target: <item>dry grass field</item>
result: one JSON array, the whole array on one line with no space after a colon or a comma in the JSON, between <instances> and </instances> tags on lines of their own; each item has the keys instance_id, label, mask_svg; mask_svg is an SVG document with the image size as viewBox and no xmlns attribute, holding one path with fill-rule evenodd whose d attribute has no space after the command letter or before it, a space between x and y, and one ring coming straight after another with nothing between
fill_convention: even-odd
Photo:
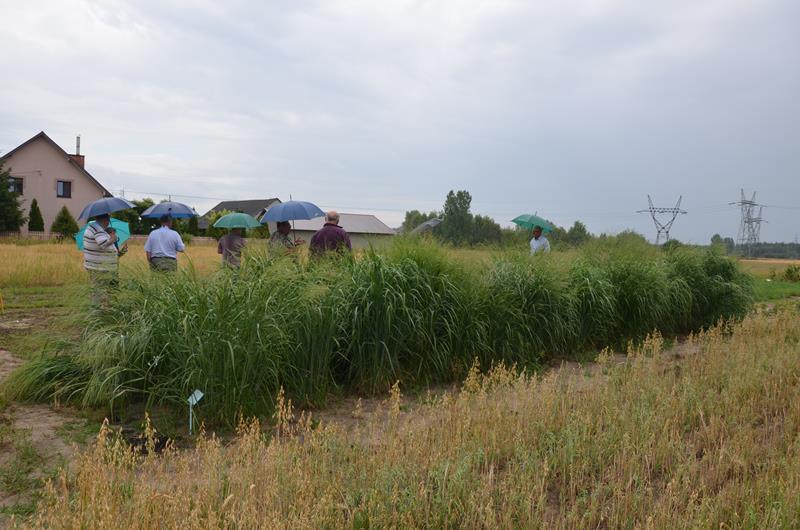
<instances>
[{"instance_id":1,"label":"dry grass field","mask_svg":"<svg viewBox=\"0 0 800 530\"><path fill-rule=\"evenodd\" d=\"M273 418L243 423L236 434L188 436L183 411L158 409L147 439L131 448L131 428L139 425L143 409L137 409L95 435L102 419L101 411L71 409L62 403L21 403L0 393L0 528L13 514L22 528L488 528L788 528L800 526L800 454L797 450L800 415L800 313L796 299L765 303L739 324L724 324L704 333L665 340L658 333L623 354L604 350L595 363L555 362L528 376L500 365L484 375L473 369L463 384L393 389L388 396L369 397L346 394L332 404L298 412L283 393ZM79 252L71 244L0 245L0 283L6 304L0 319L0 380L26 360L86 346L82 319L71 316L84 310L86 277ZM790 265L772 260L744 260L742 267L757 276L756 295L765 300L796 295L800 285L767 280L771 269ZM220 268L215 246L190 245L180 262L206 276ZM446 249L446 254L464 264L490 265L497 251ZM122 276L132 278L146 265L140 241L123 258ZM557 268L576 257L568 252L550 256ZM164 434L178 441L163 447Z\"/></svg>"},{"instance_id":2,"label":"dry grass field","mask_svg":"<svg viewBox=\"0 0 800 530\"><path fill-rule=\"evenodd\" d=\"M782 274L788 266L800 266L800 260L780 259L763 258L759 259L740 259L740 264L744 270L756 276L767 278L773 272L778 275Z\"/></svg>"},{"instance_id":3,"label":"dry grass field","mask_svg":"<svg viewBox=\"0 0 800 530\"><path fill-rule=\"evenodd\" d=\"M43 243L26 245L21 245L10 243L0 243L0 287L37 287L69 285L88 282L88 278L83 266L81 253L74 244ZM220 261L216 247L211 245L193 245L189 244L185 254L180 256L179 262L181 267L193 266L202 274L218 268ZM121 273L124 277L127 271L137 267L142 268L147 266L142 241L129 243L129 252L121 258Z\"/></svg>"},{"instance_id":4,"label":"dry grass field","mask_svg":"<svg viewBox=\"0 0 800 530\"><path fill-rule=\"evenodd\" d=\"M800 457L796 448L800 426L800 319L797 311L755 315L729 330L722 326L692 338L666 354L657 335L619 361L611 355L602 355L594 369L582 374L564 368L539 377L524 377L500 366L486 376L472 372L459 392L418 400L412 410L396 388L383 405L366 414L358 404L350 422L317 423L310 415L295 416L287 402L276 413L276 427L264 432L257 423L242 425L236 440L226 444L212 436L200 437L194 450L168 449L156 455L154 438L135 452L105 428L94 447L78 459L74 474L64 474L48 486L38 514L24 524L28 528L432 528L788 528L800 526Z\"/></svg>"}]
</instances>

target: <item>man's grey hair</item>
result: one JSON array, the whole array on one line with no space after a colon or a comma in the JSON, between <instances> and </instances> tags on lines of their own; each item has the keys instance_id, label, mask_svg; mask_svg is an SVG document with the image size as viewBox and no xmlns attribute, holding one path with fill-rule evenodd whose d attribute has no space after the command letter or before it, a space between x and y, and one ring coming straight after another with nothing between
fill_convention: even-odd
<instances>
[{"instance_id":1,"label":"man's grey hair","mask_svg":"<svg viewBox=\"0 0 800 530\"><path fill-rule=\"evenodd\" d=\"M337 223L339 223L338 222L340 218L339 214L335 211L328 211L325 216L326 222Z\"/></svg>"}]
</instances>

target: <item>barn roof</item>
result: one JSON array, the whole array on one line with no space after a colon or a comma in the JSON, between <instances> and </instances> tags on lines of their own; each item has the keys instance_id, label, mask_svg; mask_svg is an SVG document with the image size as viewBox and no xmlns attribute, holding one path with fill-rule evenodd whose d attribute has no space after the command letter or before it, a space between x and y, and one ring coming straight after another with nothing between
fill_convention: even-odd
<instances>
[{"instance_id":1,"label":"barn roof","mask_svg":"<svg viewBox=\"0 0 800 530\"><path fill-rule=\"evenodd\" d=\"M357 234L380 235L395 235L396 231L381 221L376 216L369 214L358 214L340 213L340 218L339 225L350 233ZM294 230L315 231L320 229L324 224L324 216L309 220L298 220L294 221Z\"/></svg>"}]
</instances>

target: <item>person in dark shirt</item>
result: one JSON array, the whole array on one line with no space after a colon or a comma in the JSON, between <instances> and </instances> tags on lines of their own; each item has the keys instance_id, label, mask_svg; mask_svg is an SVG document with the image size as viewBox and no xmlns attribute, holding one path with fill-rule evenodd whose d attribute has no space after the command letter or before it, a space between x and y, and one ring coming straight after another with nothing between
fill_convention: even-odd
<instances>
[{"instance_id":1,"label":"person in dark shirt","mask_svg":"<svg viewBox=\"0 0 800 530\"><path fill-rule=\"evenodd\" d=\"M325 216L325 223L323 227L312 236L309 247L313 256L321 256L329 252L348 252L352 251L352 247L349 235L342 227L338 226L339 220L339 214L335 211L328 211Z\"/></svg>"},{"instance_id":2,"label":"person in dark shirt","mask_svg":"<svg viewBox=\"0 0 800 530\"><path fill-rule=\"evenodd\" d=\"M243 237L241 228L232 228L230 232L221 238L218 243L218 253L222 255L223 264L237 270L241 263L241 253L246 243Z\"/></svg>"}]
</instances>

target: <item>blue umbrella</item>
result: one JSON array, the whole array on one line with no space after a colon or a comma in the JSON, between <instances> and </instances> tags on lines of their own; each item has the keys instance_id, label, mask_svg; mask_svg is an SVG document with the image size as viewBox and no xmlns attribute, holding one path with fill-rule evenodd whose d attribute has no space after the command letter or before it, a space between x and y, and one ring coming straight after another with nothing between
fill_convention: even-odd
<instances>
[{"instance_id":1,"label":"blue umbrella","mask_svg":"<svg viewBox=\"0 0 800 530\"><path fill-rule=\"evenodd\" d=\"M310 202L300 201L290 201L283 203L277 204L269 208L265 214L261 217L261 223L286 221L295 220L306 220L324 216L325 214L320 208Z\"/></svg>"},{"instance_id":2,"label":"blue umbrella","mask_svg":"<svg viewBox=\"0 0 800 530\"><path fill-rule=\"evenodd\" d=\"M198 216L197 212L192 208L182 203L167 201L152 206L144 211L141 215L142 218L159 218L165 215L168 215L173 218L189 218Z\"/></svg>"},{"instance_id":3,"label":"blue umbrella","mask_svg":"<svg viewBox=\"0 0 800 530\"><path fill-rule=\"evenodd\" d=\"M130 238L130 229L128 223L111 217L110 222L110 228L114 228L116 230L118 238L117 245L120 246ZM92 223L88 223L78 232L74 236L79 250L83 250L83 236L85 231L89 225L96 221L92 221Z\"/></svg>"},{"instance_id":4,"label":"blue umbrella","mask_svg":"<svg viewBox=\"0 0 800 530\"><path fill-rule=\"evenodd\" d=\"M107 214L135 207L135 205L129 201L121 198L111 197L107 197L92 202L85 207L77 219L86 219L100 215Z\"/></svg>"}]
</instances>

